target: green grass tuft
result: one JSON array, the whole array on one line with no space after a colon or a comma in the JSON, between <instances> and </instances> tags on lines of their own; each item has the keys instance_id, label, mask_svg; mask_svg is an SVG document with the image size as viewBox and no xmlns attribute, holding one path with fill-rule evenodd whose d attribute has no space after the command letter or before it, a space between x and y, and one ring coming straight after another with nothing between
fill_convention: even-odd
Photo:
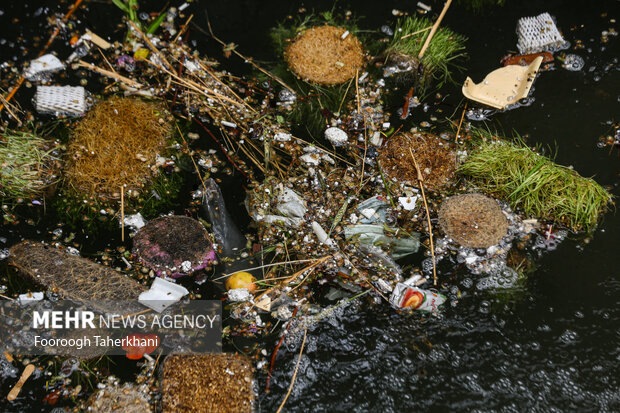
<instances>
[{"instance_id":1,"label":"green grass tuft","mask_svg":"<svg viewBox=\"0 0 620 413\"><path fill-rule=\"evenodd\" d=\"M50 142L31 133L25 132L9 131L0 140L0 198L15 199L42 195L46 188L53 184L55 179L51 174L51 169L57 159L52 153L55 148Z\"/></svg>"},{"instance_id":2,"label":"green grass tuft","mask_svg":"<svg viewBox=\"0 0 620 413\"><path fill-rule=\"evenodd\" d=\"M455 60L465 56L464 50L467 38L454 32L448 28L440 26L433 37L421 61L423 69L418 71L421 75L418 79L420 85L426 88L432 79L438 80L440 86L451 79L450 70L454 67L459 67L454 64ZM387 48L387 55L404 55L417 60L419 54L431 30L423 30L432 26L433 22L425 18L419 17L406 17L398 19L392 40ZM403 39L402 37L417 32L417 34Z\"/></svg>"},{"instance_id":3,"label":"green grass tuft","mask_svg":"<svg viewBox=\"0 0 620 413\"><path fill-rule=\"evenodd\" d=\"M525 214L542 219L551 220L566 226L574 231L584 230L591 231L596 227L600 215L607 210L612 200L612 196L591 178L584 178L572 169L557 164L529 148L520 140L516 143L499 140L481 139L479 147L473 151L458 171L472 178L473 182L483 191L498 197L507 199L514 209L521 209ZM487 132L474 131L480 136Z\"/></svg>"}]
</instances>

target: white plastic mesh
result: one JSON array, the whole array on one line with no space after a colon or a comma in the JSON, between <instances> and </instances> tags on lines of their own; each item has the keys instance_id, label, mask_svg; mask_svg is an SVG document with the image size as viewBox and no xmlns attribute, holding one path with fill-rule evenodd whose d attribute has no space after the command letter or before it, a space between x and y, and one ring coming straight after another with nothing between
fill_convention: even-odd
<instances>
[{"instance_id":1,"label":"white plastic mesh","mask_svg":"<svg viewBox=\"0 0 620 413\"><path fill-rule=\"evenodd\" d=\"M551 16L547 13L543 13L533 17L526 17L519 19L517 26L518 43L517 44L520 53L533 53L545 51L555 51L566 47L566 43L556 26Z\"/></svg>"},{"instance_id":2,"label":"white plastic mesh","mask_svg":"<svg viewBox=\"0 0 620 413\"><path fill-rule=\"evenodd\" d=\"M86 112L87 108L86 96L86 92L83 87L59 86L38 86L34 99L37 112L47 114L51 114L69 116L79 116Z\"/></svg>"}]
</instances>

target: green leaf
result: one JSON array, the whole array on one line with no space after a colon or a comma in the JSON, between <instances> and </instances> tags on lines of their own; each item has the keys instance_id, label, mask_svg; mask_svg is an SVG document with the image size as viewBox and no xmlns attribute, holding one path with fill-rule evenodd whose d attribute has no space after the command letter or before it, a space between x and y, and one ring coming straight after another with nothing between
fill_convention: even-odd
<instances>
[{"instance_id":1,"label":"green leaf","mask_svg":"<svg viewBox=\"0 0 620 413\"><path fill-rule=\"evenodd\" d=\"M129 10L126 4L121 0L112 0L114 4L124 12L124 13L129 14Z\"/></svg>"},{"instance_id":2,"label":"green leaf","mask_svg":"<svg viewBox=\"0 0 620 413\"><path fill-rule=\"evenodd\" d=\"M166 16L166 12L162 12L148 27L146 31L146 34L153 34L159 27L162 23Z\"/></svg>"}]
</instances>

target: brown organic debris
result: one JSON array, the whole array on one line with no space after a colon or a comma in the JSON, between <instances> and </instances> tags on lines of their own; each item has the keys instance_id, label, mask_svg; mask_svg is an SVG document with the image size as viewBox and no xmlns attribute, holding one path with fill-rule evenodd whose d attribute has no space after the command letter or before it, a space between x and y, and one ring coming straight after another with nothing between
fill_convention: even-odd
<instances>
[{"instance_id":1,"label":"brown organic debris","mask_svg":"<svg viewBox=\"0 0 620 413\"><path fill-rule=\"evenodd\" d=\"M326 25L309 29L296 38L286 49L285 56L291 70L304 80L324 85L333 85L340 84L354 77L364 64L364 50L358 39L350 33L346 34L347 29Z\"/></svg>"},{"instance_id":2,"label":"brown organic debris","mask_svg":"<svg viewBox=\"0 0 620 413\"><path fill-rule=\"evenodd\" d=\"M89 194L97 194L101 199L118 198L120 187L124 185L127 192L133 191L138 192L153 176L151 168L155 163L157 156L162 154L168 145L172 130L163 109L156 104L133 98L114 97L97 104L77 126L67 149L67 161L66 178L69 184L79 192Z\"/></svg>"},{"instance_id":3,"label":"brown organic debris","mask_svg":"<svg viewBox=\"0 0 620 413\"><path fill-rule=\"evenodd\" d=\"M417 185L418 181L417 170L412 160L409 150L411 149L420 167L425 187L432 190L439 190L450 184L456 169L456 154L450 148L450 144L446 141L433 134L418 132L410 133L406 132L398 134L387 141L380 151L379 160L384 173L394 181L413 185Z\"/></svg>"},{"instance_id":4,"label":"brown organic debris","mask_svg":"<svg viewBox=\"0 0 620 413\"><path fill-rule=\"evenodd\" d=\"M499 204L493 199L480 194L472 193L450 197L443 204L439 212L439 222L441 227L446 234L462 246L476 248L487 248L498 243L506 235L508 228L508 222Z\"/></svg>"},{"instance_id":5,"label":"brown organic debris","mask_svg":"<svg viewBox=\"0 0 620 413\"><path fill-rule=\"evenodd\" d=\"M161 386L162 390L162 413L199 412L241 413L253 411L254 397L253 384L253 371L251 361L240 354L222 354L188 355L171 355L165 359Z\"/></svg>"},{"instance_id":6,"label":"brown organic debris","mask_svg":"<svg viewBox=\"0 0 620 413\"><path fill-rule=\"evenodd\" d=\"M109 311L104 302L113 300L122 301L135 300L146 288L137 282L112 269L89 260L54 248L39 242L25 241L11 248L9 263L17 268L21 275L27 276L35 282L52 290L67 299L78 301L90 301L92 305L101 304L103 308L96 308L104 311Z\"/></svg>"}]
</instances>

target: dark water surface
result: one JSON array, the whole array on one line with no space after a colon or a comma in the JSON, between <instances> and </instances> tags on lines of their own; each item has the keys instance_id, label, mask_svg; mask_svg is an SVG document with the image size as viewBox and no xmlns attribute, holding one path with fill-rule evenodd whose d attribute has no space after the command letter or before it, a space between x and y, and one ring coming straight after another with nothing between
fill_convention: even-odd
<instances>
[{"instance_id":1,"label":"dark water surface","mask_svg":"<svg viewBox=\"0 0 620 413\"><path fill-rule=\"evenodd\" d=\"M484 411L620 411L620 311L620 277L614 257L618 251L620 218L613 212L607 214L589 242L571 237L536 261L538 267L521 291L511 294L476 289L477 276L461 271L450 277L451 290L445 291L452 299L438 315L398 314L386 305L371 306L361 301L352 303L339 314L310 328L295 387L286 405L286 411ZM515 26L518 18L547 11L555 17L567 41L582 40L585 49L567 51L582 56L586 63L582 71L572 73L559 67L543 73L535 83L532 105L492 116L491 125L509 133L513 130L528 137L528 143L551 146L560 164L571 165L584 176L593 176L617 197L620 160L617 149L597 148L598 137L611 133L611 123L620 121L620 38L610 36L608 43L601 42L601 32L620 25L609 20L620 20L620 1L567 2L507 0L507 5L474 14L455 3L442 23L469 37L464 71L453 75L459 85L444 87L441 119L454 113L463 99L459 88L466 75L478 82L499 64L499 59L516 46ZM274 59L268 40L268 29L302 6L320 11L331 8L331 2L265 1L201 1L192 5L196 23L206 28L203 10L207 8L215 31L224 40L238 44L241 52L262 61ZM0 3L0 61L34 57L38 48L29 49L35 35L47 39L46 16L67 9L68 5L42 1L6 2ZM280 351L269 395L264 393L265 373L259 374L259 411L275 411L284 397L297 360L298 343ZM361 28L372 30L392 22L392 8L413 13L415 1L353 1L347 6L363 18ZM92 1L78 15L82 23L99 33L119 38L126 30L116 26L121 16L112 5ZM52 218L30 225L0 228L1 236L7 238L5 248L25 237L48 239L47 231L56 225ZM28 398L12 405L0 400L1 411L50 411L42 402L44 381L38 380L24 390ZM190 35L200 50L222 61L221 50L195 29ZM242 223L248 221L241 205L243 191L230 186L225 194ZM223 63L235 73L247 72L247 66L233 58ZM407 124L429 119L430 114L417 107ZM81 238L85 249L98 250L103 242ZM143 2L143 11L157 11L161 2ZM26 106L32 90L23 89L18 98ZM104 244L118 246L117 234L105 236ZM58 39L52 51L66 48L64 39ZM427 1L438 12L441 2ZM267 348L270 353L275 343L271 339Z\"/></svg>"}]
</instances>

